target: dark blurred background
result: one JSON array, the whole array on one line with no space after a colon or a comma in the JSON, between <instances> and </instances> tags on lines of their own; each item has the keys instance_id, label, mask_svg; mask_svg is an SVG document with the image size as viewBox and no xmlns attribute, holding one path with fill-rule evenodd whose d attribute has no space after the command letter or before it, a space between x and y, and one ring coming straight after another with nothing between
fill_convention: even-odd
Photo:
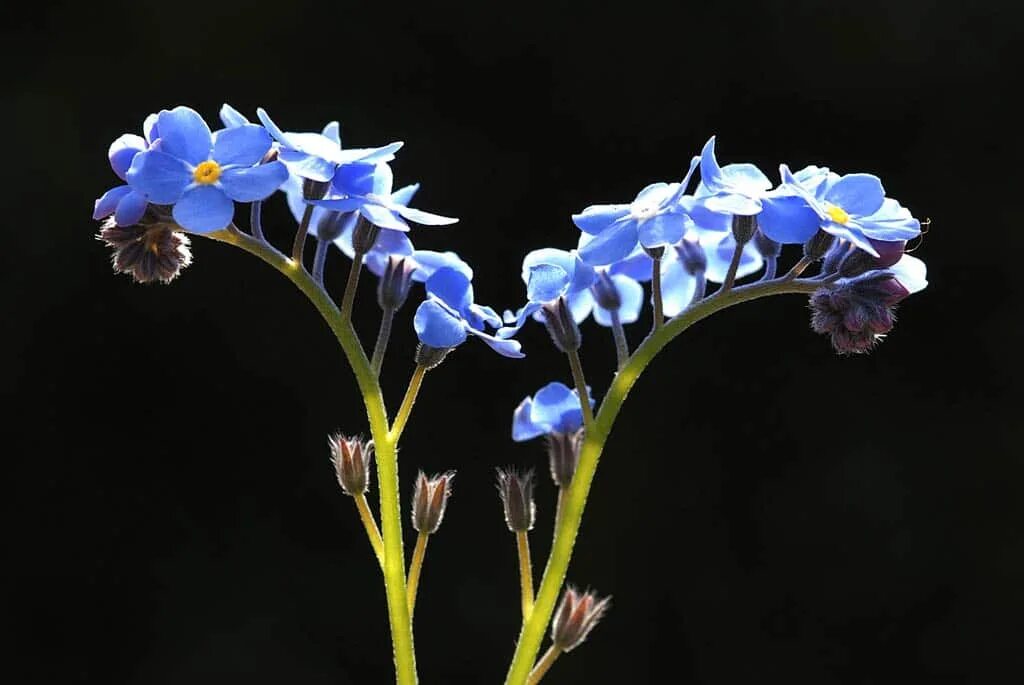
<instances>
[{"instance_id":1,"label":"dark blurred background","mask_svg":"<svg viewBox=\"0 0 1024 685\"><path fill-rule=\"evenodd\" d=\"M477 299L501 309L522 303L519 261L530 248L576 244L569 214L591 203L628 201L648 182L680 178L691 155L715 132L721 162L753 161L774 178L779 161L879 173L889 194L934 223L917 254L929 263L930 289L906 301L896 330L872 356L840 359L809 327L805 300L781 297L725 311L677 340L638 383L611 437L591 498L569 579L615 595L615 607L587 644L555 665L550 682L990 683L1020 671L1024 636L1024 459L1021 455L1019 220L1019 110L1011 105L1020 40L1017 5L989 2L543 3L175 3L27 3L3 24L6 244L2 277L6 583L2 614L10 629L4 668L23 683L388 683L392 677L382 585L355 511L334 483L325 443L328 432L368 430L354 382L330 333L300 294L275 271L231 248L196 238L194 264L171 287L139 286L112 272L90 215L94 198L116 183L105 158L108 143L158 109L187 103L212 121L225 100L250 115L262 104L288 129L311 130L336 117L348 146L407 141L394 166L398 183L424 182L416 206L462 218L455 227L414 233L419 248L457 250L475 267ZM528 360L506 361L472 340L429 375L401 451L404 500L416 469L460 471L446 523L430 545L415 625L422 683L499 683L519 628L515 554L492 484L495 465L546 465L542 444L509 441L510 412L522 397L569 372L538 325L521 334ZM383 376L394 409L412 367L411 304L401 319ZM608 332L588 323L583 359L598 396L608 387L614 356ZM543 477L534 552L539 564L546 558L554 487ZM278 197L267 208L268 233L280 245L290 244L294 225ZM378 316L367 279L355 318L366 345L372 344ZM337 252L329 263L328 287L339 296L347 265ZM635 345L650 326L649 315L629 330Z\"/></svg>"}]
</instances>

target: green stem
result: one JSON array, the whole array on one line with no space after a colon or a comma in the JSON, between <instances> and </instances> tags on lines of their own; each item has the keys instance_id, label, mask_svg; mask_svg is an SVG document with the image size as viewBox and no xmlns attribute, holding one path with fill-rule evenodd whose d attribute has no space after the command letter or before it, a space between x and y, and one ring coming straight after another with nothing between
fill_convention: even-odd
<instances>
[{"instance_id":1,"label":"green stem","mask_svg":"<svg viewBox=\"0 0 1024 685\"><path fill-rule=\"evenodd\" d=\"M342 302L340 312L340 316L343 321L350 321L355 297L358 286L359 276L361 272L364 254L356 253L353 258L350 268L342 298Z\"/></svg>"},{"instance_id":2,"label":"green stem","mask_svg":"<svg viewBox=\"0 0 1024 685\"><path fill-rule=\"evenodd\" d=\"M621 370L628 360L629 356L628 342L626 338L624 328L618 310L611 310L610 315L612 326L613 337L616 349L617 363L617 369Z\"/></svg>"},{"instance_id":3,"label":"green stem","mask_svg":"<svg viewBox=\"0 0 1024 685\"><path fill-rule=\"evenodd\" d=\"M369 507L365 494L359 493L354 496L354 500L361 519L366 530L369 540L380 565L383 570L384 563L384 553L383 542L375 519Z\"/></svg>"},{"instance_id":4,"label":"green stem","mask_svg":"<svg viewBox=\"0 0 1024 685\"><path fill-rule=\"evenodd\" d=\"M371 368L375 376L379 377L385 352L389 342L395 314L395 309L392 307L385 307L382 311L381 322L371 361Z\"/></svg>"},{"instance_id":5,"label":"green stem","mask_svg":"<svg viewBox=\"0 0 1024 685\"><path fill-rule=\"evenodd\" d=\"M527 530L516 531L517 549L519 562L522 618L524 622L528 620L533 607L533 575L531 557Z\"/></svg>"},{"instance_id":6,"label":"green stem","mask_svg":"<svg viewBox=\"0 0 1024 685\"><path fill-rule=\"evenodd\" d=\"M396 441L389 436L388 419L380 387L370 368L369 362L350 322L341 318L341 313L325 290L305 271L300 262L290 259L271 246L230 227L207 236L238 247L258 257L290 279L318 310L338 340L352 369L365 405L369 424L374 443L380 494L380 511L384 553L384 578L396 673L397 685L416 685L417 679L412 627L408 609L399 497Z\"/></svg>"},{"instance_id":7,"label":"green stem","mask_svg":"<svg viewBox=\"0 0 1024 685\"><path fill-rule=\"evenodd\" d=\"M292 260L301 268L303 261L303 255L305 242L314 208L312 204L306 204L293 244L292 253Z\"/></svg>"},{"instance_id":8,"label":"green stem","mask_svg":"<svg viewBox=\"0 0 1024 685\"><path fill-rule=\"evenodd\" d=\"M396 444L401 436L415 402L424 378L427 368L418 364L410 380L405 396L399 410L394 419L389 437Z\"/></svg>"},{"instance_id":9,"label":"green stem","mask_svg":"<svg viewBox=\"0 0 1024 685\"><path fill-rule=\"evenodd\" d=\"M570 350L567 353L576 388L580 399L584 422L584 427L589 430L594 421L594 419L584 374L578 350Z\"/></svg>"},{"instance_id":10,"label":"green stem","mask_svg":"<svg viewBox=\"0 0 1024 685\"><path fill-rule=\"evenodd\" d=\"M535 685L540 682L557 659L561 655L562 651L553 644L545 654L529 676L528 685Z\"/></svg>"},{"instance_id":11,"label":"green stem","mask_svg":"<svg viewBox=\"0 0 1024 685\"><path fill-rule=\"evenodd\" d=\"M566 493L552 548L537 595L530 619L523 625L505 685L526 685L560 593L572 555L587 499L605 443L620 409L631 389L646 367L668 343L692 325L719 311L739 303L777 294L798 293L809 294L821 287L821 283L796 279L788 281L778 280L755 283L723 291L696 303L655 331L637 348L624 368L615 377L592 423L587 427L576 473Z\"/></svg>"},{"instance_id":12,"label":"green stem","mask_svg":"<svg viewBox=\"0 0 1024 685\"><path fill-rule=\"evenodd\" d=\"M420 532L418 536L410 566L407 585L407 600L410 618L413 616L417 597L418 587L426 552L427 544L429 537L428 533Z\"/></svg>"}]
</instances>

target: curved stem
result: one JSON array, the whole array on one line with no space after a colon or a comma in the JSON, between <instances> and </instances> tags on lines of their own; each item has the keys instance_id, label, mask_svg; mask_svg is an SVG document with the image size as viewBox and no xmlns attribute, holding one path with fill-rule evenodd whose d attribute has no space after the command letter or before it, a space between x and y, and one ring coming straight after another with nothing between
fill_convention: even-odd
<instances>
[{"instance_id":1,"label":"curved stem","mask_svg":"<svg viewBox=\"0 0 1024 685\"><path fill-rule=\"evenodd\" d=\"M628 360L629 354L628 344L618 310L612 310L610 314L613 336L616 348L617 364L617 369L622 369Z\"/></svg>"},{"instance_id":2,"label":"curved stem","mask_svg":"<svg viewBox=\"0 0 1024 685\"><path fill-rule=\"evenodd\" d=\"M384 564L384 552L383 541L375 519L369 507L365 494L360 493L354 496L354 500L361 519L366 530L368 537L378 561L382 568Z\"/></svg>"},{"instance_id":3,"label":"curved stem","mask_svg":"<svg viewBox=\"0 0 1024 685\"><path fill-rule=\"evenodd\" d=\"M561 655L562 651L553 644L547 651L537 665L529 675L528 685L535 685L541 681L556 660Z\"/></svg>"},{"instance_id":4,"label":"curved stem","mask_svg":"<svg viewBox=\"0 0 1024 685\"><path fill-rule=\"evenodd\" d=\"M358 286L359 276L361 272L364 254L356 253L353 257L353 261L351 265L343 294L340 315L343 321L350 321L355 296Z\"/></svg>"},{"instance_id":5,"label":"curved stem","mask_svg":"<svg viewBox=\"0 0 1024 685\"><path fill-rule=\"evenodd\" d=\"M392 328L395 312L394 307L387 307L382 310L382 314L380 326L371 361L371 369L375 376L379 377L385 352L387 348Z\"/></svg>"},{"instance_id":6,"label":"curved stem","mask_svg":"<svg viewBox=\"0 0 1024 685\"><path fill-rule=\"evenodd\" d=\"M719 292L725 292L733 288L735 281L737 272L741 261L744 248L744 244L737 242L724 280Z\"/></svg>"},{"instance_id":7,"label":"curved stem","mask_svg":"<svg viewBox=\"0 0 1024 685\"><path fill-rule=\"evenodd\" d=\"M765 259L765 270L761 280L767 281L776 278L777 262L777 256L767 256Z\"/></svg>"},{"instance_id":8,"label":"curved stem","mask_svg":"<svg viewBox=\"0 0 1024 685\"><path fill-rule=\"evenodd\" d=\"M389 437L396 445L403 431L423 381L427 368L421 365L417 365L410 380L405 396L399 410L394 419Z\"/></svg>"},{"instance_id":9,"label":"curved stem","mask_svg":"<svg viewBox=\"0 0 1024 685\"><path fill-rule=\"evenodd\" d=\"M652 272L652 291L653 313L653 330L658 330L664 324L663 303L663 299L661 281L661 256L652 258L653 263Z\"/></svg>"},{"instance_id":10,"label":"curved stem","mask_svg":"<svg viewBox=\"0 0 1024 685\"><path fill-rule=\"evenodd\" d=\"M534 599L532 563L527 530L516 531L516 535L520 577L522 618L524 622L528 620L533 608Z\"/></svg>"},{"instance_id":11,"label":"curved stem","mask_svg":"<svg viewBox=\"0 0 1024 685\"><path fill-rule=\"evenodd\" d=\"M410 619L413 617L416 601L419 581L426 552L427 544L429 537L428 533L420 532L418 536L409 571L407 589L407 600Z\"/></svg>"},{"instance_id":12,"label":"curved stem","mask_svg":"<svg viewBox=\"0 0 1024 685\"><path fill-rule=\"evenodd\" d=\"M706 293L707 285L706 275L704 271L700 271L695 274L696 282L694 292L689 305L691 306L704 298Z\"/></svg>"},{"instance_id":13,"label":"curved stem","mask_svg":"<svg viewBox=\"0 0 1024 685\"><path fill-rule=\"evenodd\" d=\"M267 242L262 227L262 205L263 201L259 200L251 203L250 208L250 231L253 237L262 242Z\"/></svg>"},{"instance_id":14,"label":"curved stem","mask_svg":"<svg viewBox=\"0 0 1024 685\"><path fill-rule=\"evenodd\" d=\"M318 284L323 285L324 279L324 272L326 261L328 254L328 248L331 243L328 241L317 239L312 275L314 279Z\"/></svg>"},{"instance_id":15,"label":"curved stem","mask_svg":"<svg viewBox=\"0 0 1024 685\"><path fill-rule=\"evenodd\" d=\"M581 361L577 350L569 350L567 354L574 380L575 385L579 395L585 428L589 429L594 422L594 418Z\"/></svg>"},{"instance_id":16,"label":"curved stem","mask_svg":"<svg viewBox=\"0 0 1024 685\"><path fill-rule=\"evenodd\" d=\"M292 261L296 262L299 266L302 266L305 241L308 231L314 207L312 204L306 204L293 244L292 251Z\"/></svg>"},{"instance_id":17,"label":"curved stem","mask_svg":"<svg viewBox=\"0 0 1024 685\"><path fill-rule=\"evenodd\" d=\"M384 555L384 578L397 680L398 685L415 685L417 681L415 656L411 621L408 611L404 555L399 498L396 440L390 439L387 414L380 387L370 368L369 362L350 322L342 319L340 311L323 288L312 279L299 262L290 259L274 248L231 227L207 235L211 238L236 246L258 257L290 279L318 310L338 340L353 371L363 399L375 448L380 496L380 510Z\"/></svg>"},{"instance_id":18,"label":"curved stem","mask_svg":"<svg viewBox=\"0 0 1024 685\"><path fill-rule=\"evenodd\" d=\"M755 283L719 292L691 306L649 336L635 351L624 369L616 375L592 423L587 427L576 473L566 493L551 552L538 592L531 617L523 626L506 680L506 685L525 685L529 676L559 596L572 555L587 499L605 443L617 416L629 392L646 367L668 343L692 325L721 310L740 303L776 294L795 293L810 294L822 286L818 281L777 279L772 281Z\"/></svg>"}]
</instances>

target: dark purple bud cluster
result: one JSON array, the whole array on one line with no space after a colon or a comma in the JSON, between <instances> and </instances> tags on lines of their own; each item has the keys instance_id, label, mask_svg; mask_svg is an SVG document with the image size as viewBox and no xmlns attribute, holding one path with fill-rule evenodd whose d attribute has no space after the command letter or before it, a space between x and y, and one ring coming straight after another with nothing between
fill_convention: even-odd
<instances>
[{"instance_id":1,"label":"dark purple bud cluster","mask_svg":"<svg viewBox=\"0 0 1024 685\"><path fill-rule=\"evenodd\" d=\"M511 468L507 469L498 468L497 473L497 488L503 504L506 523L510 531L517 532L523 532L531 530L534 526L536 510L533 493L535 485L535 474L532 468L521 472Z\"/></svg>"},{"instance_id":2,"label":"dark purple bud cluster","mask_svg":"<svg viewBox=\"0 0 1024 685\"><path fill-rule=\"evenodd\" d=\"M553 617L551 634L554 645L564 652L569 652L584 642L590 633L610 607L611 597L600 599L591 591L581 593L569 585L564 592L562 600Z\"/></svg>"},{"instance_id":3,"label":"dark purple bud cluster","mask_svg":"<svg viewBox=\"0 0 1024 685\"><path fill-rule=\"evenodd\" d=\"M340 434L329 436L328 441L331 453L331 461L335 468L337 479L344 493L351 496L364 495L368 488L370 470L374 454L374 446L372 441L366 442L356 437L347 437Z\"/></svg>"},{"instance_id":4,"label":"dark purple bud cluster","mask_svg":"<svg viewBox=\"0 0 1024 685\"><path fill-rule=\"evenodd\" d=\"M420 533L429 534L435 533L441 524L445 513L448 500L451 494L451 484L456 472L451 471L429 477L421 471L417 478L414 489L412 511L412 524L414 529Z\"/></svg>"},{"instance_id":5,"label":"dark purple bud cluster","mask_svg":"<svg viewBox=\"0 0 1024 685\"><path fill-rule=\"evenodd\" d=\"M840 354L855 354L869 352L895 325L895 305L909 295L909 291L888 273L849 281L841 281L834 285L824 287L813 294L810 299L812 329L819 334L829 335L834 349Z\"/></svg>"},{"instance_id":6,"label":"dark purple bud cluster","mask_svg":"<svg viewBox=\"0 0 1024 685\"><path fill-rule=\"evenodd\" d=\"M169 283L193 261L188 238L169 217L165 218L151 206L137 225L118 226L112 216L103 222L97 237L113 250L111 261L115 272L128 274L138 283Z\"/></svg>"},{"instance_id":7,"label":"dark purple bud cluster","mask_svg":"<svg viewBox=\"0 0 1024 685\"><path fill-rule=\"evenodd\" d=\"M543 305L542 310L545 324L555 347L565 354L578 350L581 344L581 336L580 331L564 295L553 302Z\"/></svg>"}]
</instances>

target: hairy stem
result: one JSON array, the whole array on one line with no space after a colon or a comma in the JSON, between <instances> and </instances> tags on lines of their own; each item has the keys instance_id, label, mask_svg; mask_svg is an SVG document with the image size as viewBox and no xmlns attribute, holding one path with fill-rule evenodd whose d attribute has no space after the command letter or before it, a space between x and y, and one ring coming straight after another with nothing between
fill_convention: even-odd
<instances>
[{"instance_id":1,"label":"hairy stem","mask_svg":"<svg viewBox=\"0 0 1024 685\"><path fill-rule=\"evenodd\" d=\"M262 242L266 242L262 226L262 200L251 203L250 208L250 231L253 237Z\"/></svg>"},{"instance_id":2,"label":"hairy stem","mask_svg":"<svg viewBox=\"0 0 1024 685\"><path fill-rule=\"evenodd\" d=\"M744 244L737 242L735 246L725 278L720 289L723 293L733 288L735 281L737 272L741 261L744 248Z\"/></svg>"},{"instance_id":3,"label":"hairy stem","mask_svg":"<svg viewBox=\"0 0 1024 685\"><path fill-rule=\"evenodd\" d=\"M594 420L585 378L578 350L570 350L567 353L575 385L579 395L584 422L584 427L588 429L593 424Z\"/></svg>"},{"instance_id":4,"label":"hairy stem","mask_svg":"<svg viewBox=\"0 0 1024 685\"><path fill-rule=\"evenodd\" d=\"M384 562L384 547L380 532L375 519L370 509L365 495L360 493L354 496L354 500L372 547L379 563L383 570Z\"/></svg>"},{"instance_id":5,"label":"hairy stem","mask_svg":"<svg viewBox=\"0 0 1024 685\"><path fill-rule=\"evenodd\" d=\"M617 369L621 370L625 365L628 360L629 354L628 343L626 338L624 328L618 310L611 310L610 315L611 319L613 336L616 348L617 364Z\"/></svg>"},{"instance_id":6,"label":"hairy stem","mask_svg":"<svg viewBox=\"0 0 1024 685\"><path fill-rule=\"evenodd\" d=\"M395 314L395 309L392 307L385 307L382 311L381 321L371 361L371 368L375 376L379 377L385 353L388 346Z\"/></svg>"},{"instance_id":7,"label":"hairy stem","mask_svg":"<svg viewBox=\"0 0 1024 685\"><path fill-rule=\"evenodd\" d=\"M359 253L355 253L350 268L342 298L342 302L340 310L340 315L343 321L350 321L356 292L358 287L359 276L361 272L364 254Z\"/></svg>"},{"instance_id":8,"label":"hairy stem","mask_svg":"<svg viewBox=\"0 0 1024 685\"><path fill-rule=\"evenodd\" d=\"M313 205L307 204L301 218L293 244L292 251L292 260L302 267L305 242L314 208Z\"/></svg>"},{"instance_id":9,"label":"hairy stem","mask_svg":"<svg viewBox=\"0 0 1024 685\"><path fill-rule=\"evenodd\" d=\"M350 322L342 318L341 313L326 291L305 271L300 262L290 259L268 244L240 232L233 226L207 235L212 238L238 247L258 257L290 279L319 311L339 342L355 376L363 399L375 448L380 496L380 510L384 555L384 579L396 672L396 682L400 685L415 685L417 681L415 654L411 621L408 610L404 554L399 498L396 440L391 440L386 411L380 387L370 368L369 362Z\"/></svg>"},{"instance_id":10,"label":"hairy stem","mask_svg":"<svg viewBox=\"0 0 1024 685\"><path fill-rule=\"evenodd\" d=\"M390 434L391 439L397 444L406 424L422 384L427 368L421 365L417 365L410 380L405 396L398 412L395 417Z\"/></svg>"},{"instance_id":11,"label":"hairy stem","mask_svg":"<svg viewBox=\"0 0 1024 685\"><path fill-rule=\"evenodd\" d=\"M409 611L410 619L413 617L416 601L419 582L425 557L429 534L421 531L418 536L417 541L412 558L408 575L407 592L407 600Z\"/></svg>"},{"instance_id":12,"label":"hairy stem","mask_svg":"<svg viewBox=\"0 0 1024 685\"><path fill-rule=\"evenodd\" d=\"M552 644L535 668L531 672L527 681L528 685L535 685L540 682L557 659L561 655L562 650Z\"/></svg>"},{"instance_id":13,"label":"hairy stem","mask_svg":"<svg viewBox=\"0 0 1024 685\"><path fill-rule=\"evenodd\" d=\"M598 414L587 427L576 473L566 493L551 552L537 593L533 612L521 631L505 685L524 685L528 680L565 579L589 493L603 448L620 409L631 389L646 367L668 343L692 325L717 312L734 305L772 295L790 293L810 294L822 286L818 281L777 279L721 291L692 305L649 336L634 352L626 366L615 377L600 406Z\"/></svg>"},{"instance_id":14,"label":"hairy stem","mask_svg":"<svg viewBox=\"0 0 1024 685\"><path fill-rule=\"evenodd\" d=\"M522 621L527 621L532 611L534 600L533 576L531 556L527 531L516 531L517 549L518 553L521 593Z\"/></svg>"}]
</instances>

